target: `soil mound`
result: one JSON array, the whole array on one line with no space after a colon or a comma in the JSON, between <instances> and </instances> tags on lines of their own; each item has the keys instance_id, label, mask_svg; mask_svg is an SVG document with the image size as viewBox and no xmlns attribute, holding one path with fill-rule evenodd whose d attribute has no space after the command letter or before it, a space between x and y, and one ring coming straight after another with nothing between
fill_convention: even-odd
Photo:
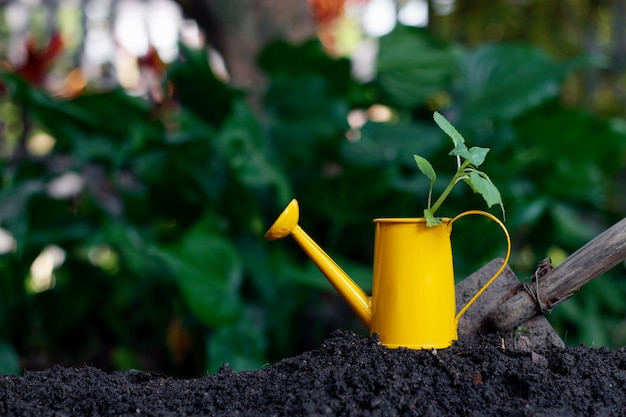
<instances>
[{"instance_id":1,"label":"soil mound","mask_svg":"<svg viewBox=\"0 0 626 417\"><path fill-rule=\"evenodd\" d=\"M247 416L512 416L626 416L626 350L593 349L587 347L553 348L540 351L518 352L502 347L496 338L477 345L458 344L446 350L424 351L384 348L375 337L363 338L349 332L337 331L318 349L285 359L259 371L233 372L225 364L218 373L201 378L182 380L144 371L103 372L93 367L75 368L54 367L45 371L27 372L22 376L0 376L0 416L195 416L206 415Z\"/></svg>"}]
</instances>

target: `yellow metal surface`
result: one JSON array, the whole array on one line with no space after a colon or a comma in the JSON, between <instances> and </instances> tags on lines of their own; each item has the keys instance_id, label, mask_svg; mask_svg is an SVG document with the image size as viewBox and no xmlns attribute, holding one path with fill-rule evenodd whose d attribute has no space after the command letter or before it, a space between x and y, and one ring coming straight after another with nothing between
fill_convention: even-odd
<instances>
[{"instance_id":1,"label":"yellow metal surface","mask_svg":"<svg viewBox=\"0 0 626 417\"><path fill-rule=\"evenodd\" d=\"M458 335L454 326L455 306L453 269L450 236L449 219L445 219L442 225L428 228L424 219L374 219L376 227L374 260L371 333L378 333L383 344L390 347L427 348L447 348Z\"/></svg>"},{"instance_id":2,"label":"yellow metal surface","mask_svg":"<svg viewBox=\"0 0 626 417\"><path fill-rule=\"evenodd\" d=\"M461 308L455 318L455 327L457 327L458 321L460 318L476 300L493 282L502 272L506 266L509 260L511 252L511 242L509 232L503 223L496 217L490 213L478 210L471 210L462 213L453 218L450 223L451 224L455 221L467 215L479 215L490 218L500 226L504 233L507 244L507 251L503 262L501 266L496 272L485 284L466 304L463 308Z\"/></svg>"},{"instance_id":3,"label":"yellow metal surface","mask_svg":"<svg viewBox=\"0 0 626 417\"><path fill-rule=\"evenodd\" d=\"M297 203L294 199L264 236L270 241L291 235L370 330L380 336L381 343L389 347L404 347L416 349L448 348L457 337L457 325L459 319L471 305L501 273L509 259L511 247L509 234L502 222L490 213L476 210L465 212L452 219L445 218L440 226L427 227L424 218L375 219L375 235L372 297L368 296L306 233L297 223L299 215ZM500 269L457 314L456 310L453 267L450 237L453 222L467 215L482 215L494 220L504 231L508 246L505 261Z\"/></svg>"},{"instance_id":4,"label":"yellow metal surface","mask_svg":"<svg viewBox=\"0 0 626 417\"><path fill-rule=\"evenodd\" d=\"M299 208L297 200L293 199L291 201L264 236L265 239L270 240L276 240L287 236L291 234L293 230L297 225L299 218Z\"/></svg>"}]
</instances>

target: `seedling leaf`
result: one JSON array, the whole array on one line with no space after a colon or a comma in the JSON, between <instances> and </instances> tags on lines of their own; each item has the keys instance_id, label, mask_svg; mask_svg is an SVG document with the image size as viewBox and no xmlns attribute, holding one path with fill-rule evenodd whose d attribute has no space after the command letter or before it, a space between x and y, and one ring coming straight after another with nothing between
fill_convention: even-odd
<instances>
[{"instance_id":1,"label":"seedling leaf","mask_svg":"<svg viewBox=\"0 0 626 417\"><path fill-rule=\"evenodd\" d=\"M477 167L481 165L485 160L486 156L490 149L489 148L473 147L468 149L464 143L458 143L455 147L449 154L452 155L459 156L469 161L473 166Z\"/></svg>"},{"instance_id":2,"label":"seedling leaf","mask_svg":"<svg viewBox=\"0 0 626 417\"><path fill-rule=\"evenodd\" d=\"M433 117L438 126L451 138L454 144L455 148L457 147L459 143L464 143L465 141L462 135L458 132L454 126L452 126L448 120L438 112L435 112Z\"/></svg>"},{"instance_id":3,"label":"seedling leaf","mask_svg":"<svg viewBox=\"0 0 626 417\"><path fill-rule=\"evenodd\" d=\"M470 160L471 156L470 152L466 146L464 142L458 142L452 151L450 151L449 155L459 156L467 160Z\"/></svg>"},{"instance_id":4,"label":"seedling leaf","mask_svg":"<svg viewBox=\"0 0 626 417\"><path fill-rule=\"evenodd\" d=\"M490 149L478 147L467 148L464 137L440 113L435 112L433 117L439 128L447 134L452 140L454 145L453 149L449 154L456 157L457 165L457 171L447 186L435 201L431 204L432 193L436 176L434 169L428 161L418 155L414 155L415 160L421 172L431 180L427 208L423 213L428 227L441 224L442 220L435 217L435 213L450 194L456 183L462 180L468 184L474 192L481 195L489 207L499 203L504 217L505 213L501 196L498 190L487 175L476 168L483 164Z\"/></svg>"},{"instance_id":5,"label":"seedling leaf","mask_svg":"<svg viewBox=\"0 0 626 417\"><path fill-rule=\"evenodd\" d=\"M414 158L420 171L429 179L432 185L436 180L436 174L431 164L424 158L418 155L414 155Z\"/></svg>"},{"instance_id":6,"label":"seedling leaf","mask_svg":"<svg viewBox=\"0 0 626 417\"><path fill-rule=\"evenodd\" d=\"M478 193L483 197L489 208L496 204L499 204L503 212L503 216L505 215L503 203L499 191L486 174L480 171L472 170L469 175L469 179L464 180L472 187L473 191Z\"/></svg>"},{"instance_id":7,"label":"seedling leaf","mask_svg":"<svg viewBox=\"0 0 626 417\"><path fill-rule=\"evenodd\" d=\"M468 158L472 164L476 167L480 166L485 160L487 153L491 150L488 148L477 147L473 147L469 149L470 158Z\"/></svg>"}]
</instances>

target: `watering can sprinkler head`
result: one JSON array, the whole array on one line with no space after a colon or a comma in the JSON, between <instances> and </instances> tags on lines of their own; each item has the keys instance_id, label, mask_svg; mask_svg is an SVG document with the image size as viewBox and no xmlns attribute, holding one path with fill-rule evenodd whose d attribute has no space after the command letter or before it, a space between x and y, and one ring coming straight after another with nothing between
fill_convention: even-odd
<instances>
[{"instance_id":1,"label":"watering can sprinkler head","mask_svg":"<svg viewBox=\"0 0 626 417\"><path fill-rule=\"evenodd\" d=\"M299 208L297 200L293 199L284 210L269 230L265 233L264 238L271 241L283 238L290 235L297 226L299 218Z\"/></svg>"}]
</instances>

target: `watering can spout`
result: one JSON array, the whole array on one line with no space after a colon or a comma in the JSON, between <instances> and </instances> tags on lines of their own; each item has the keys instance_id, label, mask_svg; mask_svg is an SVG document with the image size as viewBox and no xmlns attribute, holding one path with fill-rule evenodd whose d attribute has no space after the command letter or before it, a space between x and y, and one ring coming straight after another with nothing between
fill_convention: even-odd
<instances>
[{"instance_id":1,"label":"watering can spout","mask_svg":"<svg viewBox=\"0 0 626 417\"><path fill-rule=\"evenodd\" d=\"M370 328L372 319L371 298L320 248L298 224L299 216L299 208L297 200L293 199L284 210L269 230L265 233L265 239L270 240L276 240L290 235L299 245L311 259L318 268L355 312L368 328Z\"/></svg>"}]
</instances>

